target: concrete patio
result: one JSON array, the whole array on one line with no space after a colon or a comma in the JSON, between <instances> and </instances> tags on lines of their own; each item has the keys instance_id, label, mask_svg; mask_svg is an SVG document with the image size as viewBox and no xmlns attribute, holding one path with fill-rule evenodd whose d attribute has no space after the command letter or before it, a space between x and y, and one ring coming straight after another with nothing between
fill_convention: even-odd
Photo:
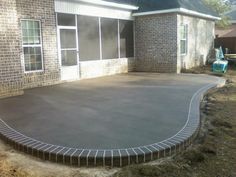
<instances>
[{"instance_id":1,"label":"concrete patio","mask_svg":"<svg viewBox=\"0 0 236 177\"><path fill-rule=\"evenodd\" d=\"M74 82L48 87L38 88L25 91L25 95L0 100L0 117L2 120L2 129L0 125L0 132L1 136L11 142L11 138L8 138L9 133L3 133L8 128L16 133L21 133L30 140L41 143L41 145L36 143L37 147L32 147L31 153L35 156L34 149L37 151L36 156L40 156L42 150L44 160L60 161L82 166L76 157L80 159L85 158L84 165L92 164L98 162L97 158L102 157L101 165L121 166L131 163L132 154L137 157L135 161L139 162L153 160L156 146L156 150L164 150L163 156L178 148L191 138L199 127L199 105L202 94L211 88L223 82L216 77L201 75L152 74L142 73L132 73L94 79ZM43 153L56 153L56 159L52 160ZM28 153L28 145L21 142L23 146L17 148ZM122 156L127 157L129 162L123 162ZM58 152L51 147L60 147ZM120 158L119 162L115 162L114 157ZM104 162L107 158L111 159L108 164ZM57 158L58 153L62 155L62 159ZM14 141L20 140L18 136ZM165 152L165 147L170 150ZM159 151L156 158L160 157ZM184 131L181 138L181 130ZM143 156L140 161L139 155ZM158 142L163 144L158 146Z\"/></svg>"}]
</instances>

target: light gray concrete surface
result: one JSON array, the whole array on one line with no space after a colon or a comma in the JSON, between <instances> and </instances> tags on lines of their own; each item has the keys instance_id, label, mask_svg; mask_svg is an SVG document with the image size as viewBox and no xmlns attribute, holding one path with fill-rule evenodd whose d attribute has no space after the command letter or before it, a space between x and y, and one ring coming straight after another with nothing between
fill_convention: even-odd
<instances>
[{"instance_id":1,"label":"light gray concrete surface","mask_svg":"<svg viewBox=\"0 0 236 177\"><path fill-rule=\"evenodd\" d=\"M215 83L217 78L201 75L152 74L148 73L132 73L68 83L49 87L38 88L25 91L25 95L0 100L0 118L13 128L18 131L30 137L47 143L76 148L105 149L127 148L141 146L150 144L164 140L176 134L185 124L187 120L191 98L200 89L210 83Z\"/></svg>"}]
</instances>

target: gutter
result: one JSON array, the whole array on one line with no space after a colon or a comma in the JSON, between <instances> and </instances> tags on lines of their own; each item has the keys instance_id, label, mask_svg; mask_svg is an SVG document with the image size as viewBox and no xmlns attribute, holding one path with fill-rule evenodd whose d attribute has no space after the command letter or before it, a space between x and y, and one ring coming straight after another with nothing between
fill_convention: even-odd
<instances>
[{"instance_id":1,"label":"gutter","mask_svg":"<svg viewBox=\"0 0 236 177\"><path fill-rule=\"evenodd\" d=\"M197 16L199 17L206 18L214 20L221 20L221 18L219 17L214 16L202 13L201 13L194 11L183 8L175 8L173 9L162 10L152 11L147 12L133 13L133 15L134 17L139 16L154 15L158 14L173 13L181 13L189 15Z\"/></svg>"},{"instance_id":2,"label":"gutter","mask_svg":"<svg viewBox=\"0 0 236 177\"><path fill-rule=\"evenodd\" d=\"M123 9L130 10L138 10L139 8L139 7L131 5L123 4L116 3L112 2L109 2L101 0L75 0L77 1L86 3L98 5L112 7Z\"/></svg>"}]
</instances>

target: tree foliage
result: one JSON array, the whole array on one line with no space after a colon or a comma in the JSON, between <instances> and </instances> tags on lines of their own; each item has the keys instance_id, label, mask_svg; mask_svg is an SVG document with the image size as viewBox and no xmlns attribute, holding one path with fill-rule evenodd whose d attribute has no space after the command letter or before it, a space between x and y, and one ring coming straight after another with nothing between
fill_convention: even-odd
<instances>
[{"instance_id":1,"label":"tree foliage","mask_svg":"<svg viewBox=\"0 0 236 177\"><path fill-rule=\"evenodd\" d=\"M230 20L231 19L224 14L231 9L230 1L228 0L204 0L207 5L218 14L221 18L221 20L217 21L216 25L221 28L224 28L229 26L230 24L231 26Z\"/></svg>"}]
</instances>

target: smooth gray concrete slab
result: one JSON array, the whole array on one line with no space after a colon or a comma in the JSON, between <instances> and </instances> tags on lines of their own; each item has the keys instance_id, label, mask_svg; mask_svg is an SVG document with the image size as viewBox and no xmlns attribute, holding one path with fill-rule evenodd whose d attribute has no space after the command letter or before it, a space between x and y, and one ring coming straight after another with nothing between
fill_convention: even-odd
<instances>
[{"instance_id":1,"label":"smooth gray concrete slab","mask_svg":"<svg viewBox=\"0 0 236 177\"><path fill-rule=\"evenodd\" d=\"M52 144L76 148L103 149L118 149L142 146L162 141L176 134L186 123L189 111L189 107L191 99L198 90L210 83L216 82L216 78L202 75L186 75L164 74L130 73L132 74L126 74L74 82L48 87L38 88L25 91L25 95L0 100L0 118L6 122L11 127L25 135L44 142Z\"/></svg>"}]
</instances>

